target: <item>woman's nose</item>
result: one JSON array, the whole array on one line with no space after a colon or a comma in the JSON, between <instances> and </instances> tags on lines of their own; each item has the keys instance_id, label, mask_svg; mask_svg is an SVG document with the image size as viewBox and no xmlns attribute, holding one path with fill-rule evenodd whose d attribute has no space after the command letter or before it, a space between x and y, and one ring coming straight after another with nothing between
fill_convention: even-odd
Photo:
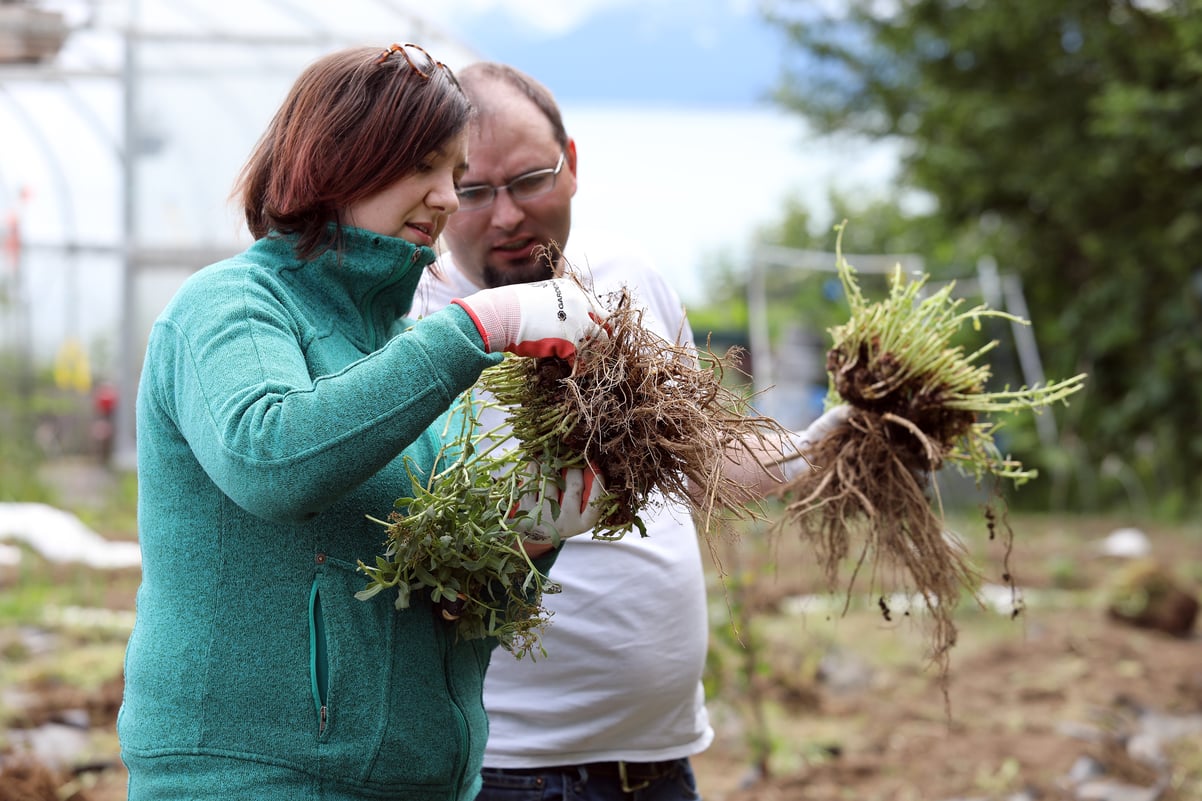
<instances>
[{"instance_id":1,"label":"woman's nose","mask_svg":"<svg viewBox=\"0 0 1202 801\"><path fill-rule=\"evenodd\" d=\"M453 183L449 183L444 186L442 184L428 196L428 203L434 208L449 214L453 213L458 210L460 203Z\"/></svg>"}]
</instances>

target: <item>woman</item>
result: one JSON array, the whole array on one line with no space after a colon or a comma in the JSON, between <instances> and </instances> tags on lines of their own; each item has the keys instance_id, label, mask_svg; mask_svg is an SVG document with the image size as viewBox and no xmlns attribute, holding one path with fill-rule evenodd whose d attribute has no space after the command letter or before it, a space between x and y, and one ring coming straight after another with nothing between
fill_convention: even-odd
<instances>
[{"instance_id":1,"label":"woman","mask_svg":"<svg viewBox=\"0 0 1202 801\"><path fill-rule=\"evenodd\" d=\"M383 529L366 516L386 517L396 498L410 494L409 471L427 475L443 443L439 436L452 401L505 351L573 357L576 344L598 333L599 314L588 295L567 281L481 291L417 322L402 318L448 216L457 209L456 184L466 169L466 127L472 110L450 71L414 45L349 49L320 58L301 75L251 156L238 184L254 244L241 254L200 270L187 281L152 328L137 401L140 540L144 557L137 621L126 656L126 693L118 725L132 799L473 799L487 730L480 690L492 643L459 640L423 599L401 612L382 594L365 603L353 596L366 582L355 566L382 551ZM568 483L556 527L561 538L583 532L597 522L590 501L600 490L578 476ZM556 557L548 544L527 547L544 571Z\"/></svg>"}]
</instances>

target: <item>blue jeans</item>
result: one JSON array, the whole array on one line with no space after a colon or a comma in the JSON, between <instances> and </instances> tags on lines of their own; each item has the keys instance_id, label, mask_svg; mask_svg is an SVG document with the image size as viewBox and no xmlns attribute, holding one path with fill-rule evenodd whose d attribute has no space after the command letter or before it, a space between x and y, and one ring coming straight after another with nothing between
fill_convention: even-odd
<instances>
[{"instance_id":1,"label":"blue jeans","mask_svg":"<svg viewBox=\"0 0 1202 801\"><path fill-rule=\"evenodd\" d=\"M560 766L536 769L501 769L483 768L483 787L475 801L700 801L692 768L687 757L666 763L657 763L663 767L655 771L656 777L649 780L634 766L629 769L625 786L617 769L618 763L606 763L603 769L590 770L590 766Z\"/></svg>"}]
</instances>

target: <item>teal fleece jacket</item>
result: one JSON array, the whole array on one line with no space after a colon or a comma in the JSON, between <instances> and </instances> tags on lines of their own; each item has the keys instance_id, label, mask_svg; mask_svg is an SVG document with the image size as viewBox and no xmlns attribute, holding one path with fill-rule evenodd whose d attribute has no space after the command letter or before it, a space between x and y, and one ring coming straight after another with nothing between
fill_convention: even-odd
<instances>
[{"instance_id":1,"label":"teal fleece jacket","mask_svg":"<svg viewBox=\"0 0 1202 801\"><path fill-rule=\"evenodd\" d=\"M189 278L152 327L137 399L138 513L144 572L125 667L126 691L118 722L123 758L130 770L129 799L403 799L407 801L464 801L475 797L487 728L480 691L494 641L460 641L423 596L400 612L387 592L364 603L353 596L367 581L355 568L382 552L385 529L365 516L384 518L410 489L404 460L426 475L441 447L440 433L451 403L501 356L487 353L469 316L455 305L415 322L403 318L433 250L347 227L343 249L306 262L298 260L289 237L269 237ZM546 571L554 553L535 562Z\"/></svg>"}]
</instances>

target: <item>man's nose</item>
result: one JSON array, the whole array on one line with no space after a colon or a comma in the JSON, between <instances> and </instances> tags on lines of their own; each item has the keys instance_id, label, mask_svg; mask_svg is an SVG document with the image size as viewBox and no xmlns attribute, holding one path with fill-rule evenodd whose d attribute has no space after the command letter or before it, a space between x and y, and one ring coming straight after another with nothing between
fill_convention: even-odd
<instances>
[{"instance_id":1,"label":"man's nose","mask_svg":"<svg viewBox=\"0 0 1202 801\"><path fill-rule=\"evenodd\" d=\"M520 203L514 200L507 189L499 189L495 197L492 210L492 224L496 227L507 230L515 227L525 218L525 213Z\"/></svg>"}]
</instances>

